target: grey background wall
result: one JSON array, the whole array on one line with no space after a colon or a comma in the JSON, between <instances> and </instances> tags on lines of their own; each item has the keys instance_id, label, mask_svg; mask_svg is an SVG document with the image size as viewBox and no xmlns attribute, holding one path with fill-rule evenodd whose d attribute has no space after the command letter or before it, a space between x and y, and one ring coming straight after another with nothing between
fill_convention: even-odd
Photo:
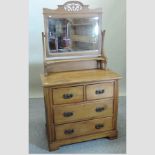
<instances>
[{"instance_id":1,"label":"grey background wall","mask_svg":"<svg viewBox=\"0 0 155 155\"><path fill-rule=\"evenodd\" d=\"M95 8L102 7L103 11L103 20L102 29L106 29L105 41L104 45L107 57L108 57L108 68L109 68L119 73L123 76L123 78L120 82L120 96L125 96L126 94L126 1L124 0L78 0L85 4L89 4L91 8ZM44 7L53 9L57 9L57 5L65 3L65 2L69 0L29 0L29 97L32 98L38 98L43 97L40 78L40 74L43 73L43 62L42 41L41 34L44 30L42 11Z\"/></svg>"}]
</instances>

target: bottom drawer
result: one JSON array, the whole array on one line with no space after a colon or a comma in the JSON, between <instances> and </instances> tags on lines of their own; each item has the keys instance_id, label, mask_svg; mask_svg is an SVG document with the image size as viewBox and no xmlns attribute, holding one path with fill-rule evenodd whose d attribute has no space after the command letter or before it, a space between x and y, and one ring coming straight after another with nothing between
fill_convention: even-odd
<instances>
[{"instance_id":1,"label":"bottom drawer","mask_svg":"<svg viewBox=\"0 0 155 155\"><path fill-rule=\"evenodd\" d=\"M108 117L104 118L94 119L92 120L79 122L66 124L62 125L59 125L55 126L56 132L56 138L57 140L62 139L70 138L88 134L104 131L113 129L112 128L112 117Z\"/></svg>"}]
</instances>

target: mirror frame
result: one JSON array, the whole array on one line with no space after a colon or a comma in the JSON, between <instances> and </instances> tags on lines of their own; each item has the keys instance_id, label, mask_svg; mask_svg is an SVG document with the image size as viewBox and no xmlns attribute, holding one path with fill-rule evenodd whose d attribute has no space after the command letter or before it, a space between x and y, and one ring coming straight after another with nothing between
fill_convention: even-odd
<instances>
[{"instance_id":1,"label":"mirror frame","mask_svg":"<svg viewBox=\"0 0 155 155\"><path fill-rule=\"evenodd\" d=\"M45 60L49 60L64 59L69 59L85 57L96 57L101 56L101 35L102 17L102 9L100 8L94 9L90 9L89 10L88 5L83 5L81 2L77 1L68 1L62 5L58 5L58 7L56 10L45 8L43 8L44 23L45 35L45 51L44 56ZM89 18L98 17L99 21L99 27L98 42L98 46L97 50L89 50L87 51L83 50L75 52L56 53L52 53L49 51L48 34L48 19L49 17L54 18Z\"/></svg>"}]
</instances>

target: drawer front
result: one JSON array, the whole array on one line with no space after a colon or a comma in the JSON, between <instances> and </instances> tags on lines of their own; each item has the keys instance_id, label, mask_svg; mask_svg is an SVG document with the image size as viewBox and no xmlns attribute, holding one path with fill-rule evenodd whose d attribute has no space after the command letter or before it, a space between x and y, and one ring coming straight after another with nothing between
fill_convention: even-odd
<instances>
[{"instance_id":1,"label":"drawer front","mask_svg":"<svg viewBox=\"0 0 155 155\"><path fill-rule=\"evenodd\" d=\"M105 117L107 118L94 119L92 120L79 122L73 123L68 124L60 125L55 126L56 136L56 138L57 140L70 138L79 136L86 135L99 132L104 131L111 130L112 128L112 117Z\"/></svg>"},{"instance_id":2,"label":"drawer front","mask_svg":"<svg viewBox=\"0 0 155 155\"><path fill-rule=\"evenodd\" d=\"M70 87L62 88L53 89L53 98L54 104L59 104L72 103L79 102L83 101L83 95L84 97L83 90L83 86L78 86L74 87Z\"/></svg>"},{"instance_id":3,"label":"drawer front","mask_svg":"<svg viewBox=\"0 0 155 155\"><path fill-rule=\"evenodd\" d=\"M114 115L113 114L113 99L104 99L100 100L91 102L76 104L68 105L54 106L54 121L57 125L58 124L74 121L82 120L90 118L101 117L105 117Z\"/></svg>"},{"instance_id":4,"label":"drawer front","mask_svg":"<svg viewBox=\"0 0 155 155\"><path fill-rule=\"evenodd\" d=\"M97 84L87 85L86 88L86 94L87 100L100 99L102 98L113 97L113 82L106 82L108 83L103 83Z\"/></svg>"}]
</instances>

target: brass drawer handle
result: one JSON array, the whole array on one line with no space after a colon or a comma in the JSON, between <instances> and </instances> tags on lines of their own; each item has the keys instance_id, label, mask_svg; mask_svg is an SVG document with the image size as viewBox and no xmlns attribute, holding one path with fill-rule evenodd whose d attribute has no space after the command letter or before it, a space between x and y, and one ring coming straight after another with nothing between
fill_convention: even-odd
<instances>
[{"instance_id":1,"label":"brass drawer handle","mask_svg":"<svg viewBox=\"0 0 155 155\"><path fill-rule=\"evenodd\" d=\"M65 99L69 99L73 97L73 94L64 94L63 97Z\"/></svg>"},{"instance_id":2,"label":"brass drawer handle","mask_svg":"<svg viewBox=\"0 0 155 155\"><path fill-rule=\"evenodd\" d=\"M65 134L67 135L70 134L74 133L74 129L67 129L69 130L65 130L64 133Z\"/></svg>"},{"instance_id":3,"label":"brass drawer handle","mask_svg":"<svg viewBox=\"0 0 155 155\"><path fill-rule=\"evenodd\" d=\"M69 117L73 115L73 112L64 112L63 115L65 117Z\"/></svg>"},{"instance_id":4,"label":"brass drawer handle","mask_svg":"<svg viewBox=\"0 0 155 155\"><path fill-rule=\"evenodd\" d=\"M97 129L103 128L104 126L104 124L96 124L95 127Z\"/></svg>"},{"instance_id":5,"label":"brass drawer handle","mask_svg":"<svg viewBox=\"0 0 155 155\"><path fill-rule=\"evenodd\" d=\"M105 110L105 108L103 107L97 107L96 110L96 112L101 112Z\"/></svg>"},{"instance_id":6,"label":"brass drawer handle","mask_svg":"<svg viewBox=\"0 0 155 155\"><path fill-rule=\"evenodd\" d=\"M103 89L101 90L96 90L96 94L99 95L97 94L102 94L106 91Z\"/></svg>"}]
</instances>

